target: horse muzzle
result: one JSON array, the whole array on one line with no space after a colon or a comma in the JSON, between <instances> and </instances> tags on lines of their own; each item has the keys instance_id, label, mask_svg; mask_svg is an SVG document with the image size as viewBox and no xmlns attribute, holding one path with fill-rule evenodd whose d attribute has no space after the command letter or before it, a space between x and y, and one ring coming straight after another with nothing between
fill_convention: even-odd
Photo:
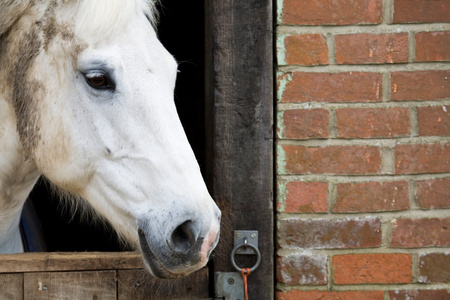
<instances>
[{"instance_id":1,"label":"horse muzzle","mask_svg":"<svg viewBox=\"0 0 450 300\"><path fill-rule=\"evenodd\" d=\"M205 266L213 249L217 245L219 237L220 212L217 208L211 221L205 222L205 218L184 218L178 219L176 223L170 222L145 222L140 221L138 232L140 245L145 265L151 274L158 278L178 278L183 277ZM173 226L167 224L177 224ZM203 225L208 222L208 226Z\"/></svg>"}]
</instances>

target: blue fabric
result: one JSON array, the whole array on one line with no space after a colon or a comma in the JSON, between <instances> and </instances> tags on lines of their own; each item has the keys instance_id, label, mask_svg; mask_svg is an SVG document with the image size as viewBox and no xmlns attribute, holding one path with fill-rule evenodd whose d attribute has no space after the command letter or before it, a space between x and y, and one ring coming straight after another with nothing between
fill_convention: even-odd
<instances>
[{"instance_id":1,"label":"blue fabric","mask_svg":"<svg viewBox=\"0 0 450 300\"><path fill-rule=\"evenodd\" d=\"M22 212L20 225L21 229L22 238L25 252L46 252L47 248L42 227L42 226L31 199L27 199L24 205Z\"/></svg>"}]
</instances>

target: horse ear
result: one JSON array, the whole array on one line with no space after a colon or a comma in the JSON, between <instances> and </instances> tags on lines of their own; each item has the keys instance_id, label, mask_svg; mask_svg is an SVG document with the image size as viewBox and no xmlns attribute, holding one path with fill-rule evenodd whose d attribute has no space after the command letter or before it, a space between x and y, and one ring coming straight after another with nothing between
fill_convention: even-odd
<instances>
[{"instance_id":1,"label":"horse ear","mask_svg":"<svg viewBox=\"0 0 450 300\"><path fill-rule=\"evenodd\" d=\"M31 0L0 0L0 36L8 30L12 26L31 4Z\"/></svg>"}]
</instances>

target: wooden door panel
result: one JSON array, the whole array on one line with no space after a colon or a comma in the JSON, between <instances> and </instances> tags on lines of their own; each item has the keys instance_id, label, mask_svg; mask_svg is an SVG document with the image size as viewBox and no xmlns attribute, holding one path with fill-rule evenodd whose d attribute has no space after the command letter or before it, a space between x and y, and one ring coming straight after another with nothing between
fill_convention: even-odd
<instances>
[{"instance_id":1,"label":"wooden door panel","mask_svg":"<svg viewBox=\"0 0 450 300\"><path fill-rule=\"evenodd\" d=\"M126 300L130 299L139 300L190 300L208 298L209 294L209 273L207 268L203 268L187 277L176 280L159 280L149 276L144 270L118 270L118 300Z\"/></svg>"},{"instance_id":2,"label":"wooden door panel","mask_svg":"<svg viewBox=\"0 0 450 300\"><path fill-rule=\"evenodd\" d=\"M5 300L23 300L23 274L0 274L0 299Z\"/></svg>"},{"instance_id":3,"label":"wooden door panel","mask_svg":"<svg viewBox=\"0 0 450 300\"><path fill-rule=\"evenodd\" d=\"M50 272L30 273L24 274L24 299L45 300L55 299L66 300L88 299L97 300L116 300L116 271L88 271L84 272Z\"/></svg>"}]
</instances>

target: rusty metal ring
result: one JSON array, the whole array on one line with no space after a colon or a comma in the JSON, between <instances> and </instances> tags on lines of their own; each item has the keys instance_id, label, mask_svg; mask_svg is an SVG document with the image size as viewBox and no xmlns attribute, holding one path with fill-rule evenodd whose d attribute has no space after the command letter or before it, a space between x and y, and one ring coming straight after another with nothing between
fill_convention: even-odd
<instances>
[{"instance_id":1,"label":"rusty metal ring","mask_svg":"<svg viewBox=\"0 0 450 300\"><path fill-rule=\"evenodd\" d=\"M256 254L257 258L257 260L255 264L251 269L250 267L250 271L253 272L259 267L261 260L261 255L259 250L258 249L258 248L251 244L247 243L248 244L241 244L237 246L232 250L231 255L231 262L234 268L239 272L241 272L242 267L241 269L236 263L234 257L236 253L237 250L243 247L249 247L253 249Z\"/></svg>"}]
</instances>

